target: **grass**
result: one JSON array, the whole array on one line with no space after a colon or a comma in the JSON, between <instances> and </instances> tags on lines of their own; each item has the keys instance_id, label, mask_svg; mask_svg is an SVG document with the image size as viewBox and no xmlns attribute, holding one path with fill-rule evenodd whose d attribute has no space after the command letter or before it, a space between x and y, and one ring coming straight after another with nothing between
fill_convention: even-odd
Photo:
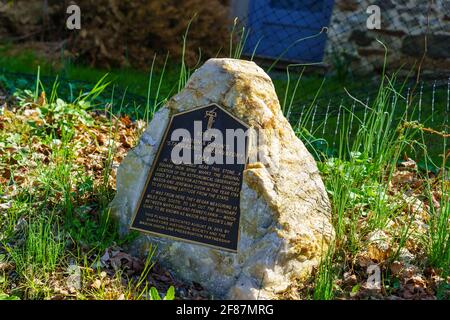
<instances>
[{"instance_id":1,"label":"grass","mask_svg":"<svg viewBox=\"0 0 450 320\"><path fill-rule=\"evenodd\" d=\"M339 115L340 123L336 128L337 141L334 150L329 150L326 140L316 139L305 128L305 120L298 122L297 131L320 161L319 166L332 202L333 212L333 223L336 233L336 242L330 248L317 271L313 291L313 299L328 299L350 296L335 288L337 280L343 278L346 272L354 273L356 269L361 268L357 261L362 258L370 259L384 269L385 275L383 291L387 292L393 280L400 281L391 275L389 270L392 264L401 260L399 252L414 252L419 266L421 257L426 257L426 264L430 267L440 269L444 279L449 273L450 233L447 150L445 137L441 136L441 163L438 176L433 179L427 176L434 166L429 156L423 127L415 125L416 121L411 119L412 115L405 110L400 117L396 118L397 105L403 103L404 98L397 89L395 75L392 77L384 76L377 97L370 106L354 97L350 97L369 111L361 118L349 108L343 108ZM398 174L398 165L410 151L415 149L420 149L425 163L425 171L413 173L423 177L415 191L407 185L399 185L395 179ZM413 224L419 221L413 209L409 207L402 196L413 193L419 198L428 198L429 207L425 219L430 227L428 232L416 232ZM377 231L388 234L389 244L385 252L370 252L371 246L375 247L370 235ZM440 193L440 200L437 205L432 198L436 193ZM351 128L352 121L356 124L357 132L353 135ZM353 287L351 295L360 290L360 283L355 291ZM311 116L310 109L303 117ZM402 262L402 266L406 267L407 263ZM364 270L359 270L360 274L364 274Z\"/></svg>"},{"instance_id":2,"label":"grass","mask_svg":"<svg viewBox=\"0 0 450 320\"><path fill-rule=\"evenodd\" d=\"M90 67L72 63L69 59L61 58L52 61L43 55L40 55L31 49L17 49L12 45L4 44L0 46L0 69L10 72L30 74L34 79L37 68L40 68L41 76L54 77L58 76L61 78L73 80L79 80L87 83L94 84L106 74L109 74L111 82L123 88L129 88L130 92L146 97L149 89L147 85L149 73L145 71L134 70L129 68L107 70ZM173 84L178 77L178 63L170 63L165 73L167 81L162 82L160 89L165 97L172 94L176 88ZM155 68L152 73L155 78L162 74L162 68ZM161 61L158 65L162 66L165 61Z\"/></svg>"},{"instance_id":3,"label":"grass","mask_svg":"<svg viewBox=\"0 0 450 320\"><path fill-rule=\"evenodd\" d=\"M64 244L59 236L59 230L52 230L59 223L52 223L52 217L44 217L42 216L35 220L30 219L26 228L25 245L13 248L11 247L5 247L15 265L15 269L18 274L24 281L22 284L30 298L36 298L48 296L48 288L42 284L49 280L49 275L55 271L59 262L63 257L64 253Z\"/></svg>"},{"instance_id":4,"label":"grass","mask_svg":"<svg viewBox=\"0 0 450 320\"><path fill-rule=\"evenodd\" d=\"M62 55L58 57L50 57L37 53L31 49L21 49L9 44L2 44L0 48L0 70L6 73L3 77L0 73L0 84L14 92L19 88L29 88L35 85L34 77L39 66L42 81L47 88L53 85L55 77L59 77L58 95L65 100L72 101L80 91L89 92L96 82L107 73L110 84L96 102L101 106L112 102L116 114L123 98L125 102L120 109L135 119L148 117L150 113L165 103L164 99L173 95L183 87L189 75L198 65L189 67L183 61L172 61L168 55L152 59L148 70L137 70L126 68L106 70L77 64ZM372 77L353 74L338 63L335 68L339 71L324 75L312 71L314 67L296 64L287 66L287 70L274 70L270 72L278 95L284 104L291 103L289 114L291 119L297 119L310 112L303 126L317 137L323 138L335 145L336 141L335 129L339 127L339 118L342 108L351 109L356 117L364 118L368 110L349 96L347 91L359 97L364 103L372 103L378 91L378 81ZM404 97L401 103L397 103L394 115L396 121L400 120L404 111L410 108L411 117L428 127L444 131L443 121L448 117L448 86L433 83L416 85L412 80L408 84L396 86L395 90ZM233 44L234 34L240 35L236 46L230 45L230 55L235 58L241 57L247 31L234 28L229 40ZM440 151L441 141L435 135L428 135L427 142L431 156L434 160ZM188 27L182 41L185 47L189 31ZM355 136L356 127L352 126L349 140ZM287 92L290 101L283 101ZM416 107L411 109L411 101L415 102ZM291 125L297 125L294 120Z\"/></svg>"},{"instance_id":5,"label":"grass","mask_svg":"<svg viewBox=\"0 0 450 320\"><path fill-rule=\"evenodd\" d=\"M0 62L14 72L30 71L37 62L40 66L38 77L15 89L16 100L11 108L1 108L0 147L0 217L0 298L137 299L161 299L160 294L149 282L155 263L154 258L155 248L151 248L141 270L130 270L128 266L112 267L113 263L102 261L106 251L111 256L116 247L129 243L136 234L121 238L109 214L108 205L114 194L114 180L117 166L130 148L134 146L145 124L169 97L184 86L191 71L184 63L174 65L167 56L159 66L154 58L149 74L131 70L112 70L105 79L104 71L63 63L56 68L28 52L11 57L4 46ZM332 203L332 221L336 231L336 240L323 258L309 285L300 290L304 297L316 299L351 298L368 298L374 295L365 285L368 264L376 264L382 271L382 289L375 294L385 298L391 296L449 298L448 287L450 240L448 173L448 145L445 126L431 131L423 112L419 122L417 115L427 94L421 93L422 100L404 95L408 83L400 81L396 75L382 77L376 93L370 100L352 93L352 86L346 86L337 80L303 74L303 68L294 76L295 65L287 70L287 78L274 80L284 113L293 125L295 131L316 158ZM96 82L88 88L71 89L68 96L60 96L61 82L44 83L43 76L56 75ZM338 108L319 106L321 92L330 88L339 89ZM449 98L439 91L432 93L434 116L442 118ZM126 105L127 89L117 96L119 85L145 97L143 105ZM84 284L79 289L66 285L68 267L78 272ZM419 166L401 167L408 156L422 161ZM239 44L229 52L234 57L240 57L243 45ZM166 289L165 299L174 299L174 289ZM17 87L5 76L1 86ZM436 142L431 150L428 142L431 135ZM299 108L300 97L305 104L305 108ZM430 292L419 291L425 285ZM135 261L127 255L125 260Z\"/></svg>"},{"instance_id":6,"label":"grass","mask_svg":"<svg viewBox=\"0 0 450 320\"><path fill-rule=\"evenodd\" d=\"M106 74L111 84L104 96L103 104L110 102L112 87L116 88L116 99L119 103L123 93L126 89L129 106L128 114L135 116L136 111L132 100L141 105L140 119L147 104L154 101L162 102L163 98L170 97L183 87L191 71L199 65L189 67L185 64L178 61L172 61L168 55L160 58L154 57L149 65L149 70L137 70L129 68L100 69L73 63L70 59L62 57L47 57L30 49L21 49L9 44L2 44L0 48L0 71L15 74L12 80L12 76L3 78L3 87L10 87L12 92L19 88L30 88L35 85L35 74L39 66L42 81L48 87L52 85L56 76L60 79L60 85L58 93L61 98L71 101L82 90L88 92L96 82ZM317 116L322 118L325 113L329 98L333 100L334 111L330 119L331 123L335 119L338 105L341 99L334 99L337 95L344 98L352 104L353 100L347 97L344 88L352 92L376 93L377 85L373 78L357 76L341 72L324 76L313 72L303 72L305 66L296 64L288 66L289 75L283 70L274 70L270 73L279 97L284 97L286 91L289 91L290 79L296 80L303 74L297 86L297 91L288 95L293 102L291 113L298 117L303 111L303 106L308 105L314 98L319 89L321 94L317 100ZM230 46L230 55L235 58L241 57L246 35L246 30L234 32L242 35L240 40L235 47ZM444 96L441 91L446 90L438 86L435 105L437 106L435 111L436 117L440 116L444 104L440 101ZM423 100L430 101L433 99L431 90L423 90ZM426 108L424 105L422 119L427 118ZM189 30L187 30L184 38L186 43ZM366 90L369 83L370 90ZM0 84L2 79L0 75Z\"/></svg>"},{"instance_id":7,"label":"grass","mask_svg":"<svg viewBox=\"0 0 450 320\"><path fill-rule=\"evenodd\" d=\"M5 258L4 267L18 276L14 284L8 281L3 290L9 295L27 299L43 299L54 298L62 292L65 298L89 299L100 298L125 298L143 299L155 294L147 279L154 251L150 251L144 266L131 279L121 268L110 277L104 275L100 269L91 267L108 248L123 245L135 236L120 237L114 222L110 217L108 205L114 195L112 167L137 140L138 128L126 117L118 118L109 113L98 115L92 113L92 100L105 87L103 77L88 94L82 94L69 103L58 98L55 92L56 83L46 95L38 77L38 92L22 91L17 93L17 104L11 109L1 109L2 128L0 132L1 207L0 234L0 252ZM65 288L65 269L71 265L79 266L85 286L81 289Z\"/></svg>"},{"instance_id":8,"label":"grass","mask_svg":"<svg viewBox=\"0 0 450 320\"><path fill-rule=\"evenodd\" d=\"M444 179L438 181L441 192L440 200L437 206L431 206L431 215L429 247L429 252L428 253L431 264L444 269L447 274L449 273L450 259L450 235L449 231L450 211L450 192L448 180L448 169L445 167L448 156L447 139L444 137L443 150L444 157L443 158L442 169L440 173ZM425 186L425 193L429 202L433 202L434 198L433 191L433 187L430 181L428 179ZM422 135L422 142L426 138Z\"/></svg>"}]
</instances>

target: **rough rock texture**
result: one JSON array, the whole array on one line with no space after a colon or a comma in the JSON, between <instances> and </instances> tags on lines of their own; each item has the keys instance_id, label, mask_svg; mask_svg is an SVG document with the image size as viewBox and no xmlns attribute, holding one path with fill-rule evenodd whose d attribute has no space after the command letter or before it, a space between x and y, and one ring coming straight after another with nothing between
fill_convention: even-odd
<instances>
[{"instance_id":1,"label":"rough rock texture","mask_svg":"<svg viewBox=\"0 0 450 320\"><path fill-rule=\"evenodd\" d=\"M216 102L255 129L260 129L266 144L260 151L267 161L251 163L245 171L241 197L240 241L237 254L222 251L198 245L143 235L134 243L134 248L142 252L152 243L158 245L159 253L158 260L174 271L178 276L187 280L199 282L217 298L244 299L270 299L291 289L296 282L304 279L319 262L322 254L334 236L334 232L330 222L330 204L314 160L303 144L295 135L289 123L283 116L271 79L253 62L229 59L211 59L193 74L183 91L176 95L156 115L141 138L139 145L129 153L120 166L117 177L117 194L111 205L112 211L119 219L123 232L127 231L147 175L171 114Z\"/></svg>"}]
</instances>

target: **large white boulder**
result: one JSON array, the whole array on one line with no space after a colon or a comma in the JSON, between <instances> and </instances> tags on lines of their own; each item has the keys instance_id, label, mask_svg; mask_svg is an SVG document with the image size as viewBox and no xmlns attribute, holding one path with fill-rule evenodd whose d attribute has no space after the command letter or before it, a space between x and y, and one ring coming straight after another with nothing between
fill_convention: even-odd
<instances>
[{"instance_id":1,"label":"large white boulder","mask_svg":"<svg viewBox=\"0 0 450 320\"><path fill-rule=\"evenodd\" d=\"M305 279L310 273L313 267L318 265L334 236L329 200L314 159L297 137L283 114L270 77L253 62L230 59L210 59L191 76L185 88L156 113L136 148L130 151L118 169L117 180L117 193L111 205L112 212L119 220L122 232L127 232L150 168L167 125L172 114L213 103L218 104L262 134L265 144L257 150L249 150L250 155L256 151L263 154L265 161L250 163L245 170L240 202L241 217L238 253L231 253L199 245L171 240L161 237L142 235L133 243L133 249L143 253L151 243L158 246L158 260L182 279L198 282L218 298L241 299L272 299L290 290L294 284Z\"/></svg>"}]
</instances>

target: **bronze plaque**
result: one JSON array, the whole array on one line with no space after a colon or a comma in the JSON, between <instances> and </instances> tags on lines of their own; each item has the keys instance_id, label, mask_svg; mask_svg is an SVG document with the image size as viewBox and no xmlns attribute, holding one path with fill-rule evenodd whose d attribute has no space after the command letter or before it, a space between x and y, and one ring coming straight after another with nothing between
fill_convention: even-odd
<instances>
[{"instance_id":1,"label":"bronze plaque","mask_svg":"<svg viewBox=\"0 0 450 320\"><path fill-rule=\"evenodd\" d=\"M242 133L247 131L248 126L217 105L213 104L176 114L171 118L150 171L131 225L131 229L166 237L210 246L236 252L238 247L240 210L240 193L242 185L243 172L247 159L247 136L242 141ZM216 135L222 134L222 139Z\"/></svg>"}]
</instances>

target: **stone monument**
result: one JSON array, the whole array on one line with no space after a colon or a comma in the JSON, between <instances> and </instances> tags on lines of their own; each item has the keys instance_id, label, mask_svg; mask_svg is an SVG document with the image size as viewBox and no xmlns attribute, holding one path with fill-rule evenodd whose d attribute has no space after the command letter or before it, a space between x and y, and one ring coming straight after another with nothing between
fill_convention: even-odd
<instances>
[{"instance_id":1,"label":"stone monument","mask_svg":"<svg viewBox=\"0 0 450 320\"><path fill-rule=\"evenodd\" d=\"M118 169L117 178L117 193L111 205L112 213L118 220L123 233L129 232L130 228L144 231L133 244L133 250L143 254L151 243L158 246L158 261L184 280L198 282L217 298L236 299L274 299L292 289L296 282L304 280L318 264L334 237L329 200L314 159L297 137L283 114L270 77L253 62L231 59L210 59L192 75L184 89L172 98L157 112L135 148L129 152ZM177 128L190 127L194 119L202 119L208 128L249 128L256 131L263 144L248 143L245 155L233 153L235 158L244 156L249 159L247 165L182 165L171 163L168 154L170 132ZM207 188L210 195L201 192ZM211 181L207 186L204 181Z\"/></svg>"}]
</instances>

